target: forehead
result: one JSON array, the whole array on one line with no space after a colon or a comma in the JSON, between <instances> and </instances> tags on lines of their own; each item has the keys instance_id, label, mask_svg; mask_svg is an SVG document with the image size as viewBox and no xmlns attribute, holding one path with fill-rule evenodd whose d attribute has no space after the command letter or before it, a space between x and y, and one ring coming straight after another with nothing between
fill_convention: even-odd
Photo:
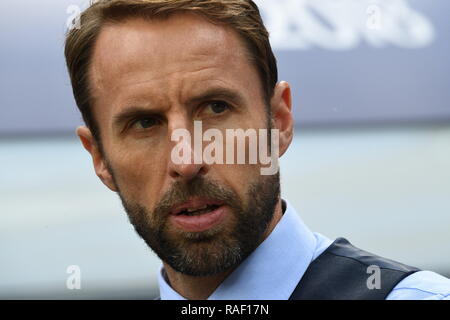
<instances>
[{"instance_id":1,"label":"forehead","mask_svg":"<svg viewBox=\"0 0 450 320\"><path fill-rule=\"evenodd\" d=\"M94 97L105 97L106 93L109 99L125 98L127 94L131 97L141 87L153 97L163 88L188 92L194 90L195 85L202 87L207 83L218 82L232 86L240 86L259 81L256 70L250 61L248 53L243 42L237 33L229 27L213 24L201 17L193 14L176 14L166 19L145 20L138 18L128 19L122 22L104 26L95 45L90 75L92 89Z\"/></svg>"}]
</instances>

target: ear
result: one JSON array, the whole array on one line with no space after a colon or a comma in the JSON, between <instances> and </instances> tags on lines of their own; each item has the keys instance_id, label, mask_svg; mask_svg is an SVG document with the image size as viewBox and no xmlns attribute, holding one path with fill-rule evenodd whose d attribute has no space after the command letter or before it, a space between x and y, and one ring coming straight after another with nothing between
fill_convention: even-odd
<instances>
[{"instance_id":1,"label":"ear","mask_svg":"<svg viewBox=\"0 0 450 320\"><path fill-rule=\"evenodd\" d=\"M95 171L97 175L104 184L110 189L115 192L119 191L118 190L114 182L112 175L109 171L104 158L89 128L85 126L81 126L77 128L76 133L84 147L91 155L93 162Z\"/></svg>"},{"instance_id":2,"label":"ear","mask_svg":"<svg viewBox=\"0 0 450 320\"><path fill-rule=\"evenodd\" d=\"M273 96L271 100L272 123L273 129L279 129L279 152L280 157L286 152L288 148L292 141L294 132L293 125L292 106L292 102L291 89L289 83L282 81L276 85Z\"/></svg>"}]
</instances>

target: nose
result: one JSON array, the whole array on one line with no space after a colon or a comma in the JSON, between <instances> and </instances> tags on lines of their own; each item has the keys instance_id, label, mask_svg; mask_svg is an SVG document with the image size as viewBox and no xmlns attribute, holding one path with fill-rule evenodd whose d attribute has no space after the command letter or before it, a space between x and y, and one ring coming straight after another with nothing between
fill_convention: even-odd
<instances>
[{"instance_id":1,"label":"nose","mask_svg":"<svg viewBox=\"0 0 450 320\"><path fill-rule=\"evenodd\" d=\"M203 143L195 143L194 139L198 138L191 134L192 130L191 131L181 128L172 131L171 139L174 140L171 145L169 167L168 169L170 177L174 179L187 181L192 180L199 175L205 175L208 171L208 165L203 160L202 154L203 152Z\"/></svg>"},{"instance_id":2,"label":"nose","mask_svg":"<svg viewBox=\"0 0 450 320\"><path fill-rule=\"evenodd\" d=\"M183 164L179 165L175 164L172 163L169 173L172 178L179 180L184 180L189 181L194 179L195 178L199 175L205 175L207 171L206 167L202 164Z\"/></svg>"}]
</instances>

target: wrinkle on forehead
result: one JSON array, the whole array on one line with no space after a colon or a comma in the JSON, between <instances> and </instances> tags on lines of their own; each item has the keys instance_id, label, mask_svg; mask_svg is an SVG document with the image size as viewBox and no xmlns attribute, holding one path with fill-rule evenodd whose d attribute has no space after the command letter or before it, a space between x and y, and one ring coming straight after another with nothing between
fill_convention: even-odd
<instances>
[{"instance_id":1,"label":"wrinkle on forehead","mask_svg":"<svg viewBox=\"0 0 450 320\"><path fill-rule=\"evenodd\" d=\"M212 86L220 87L240 92L247 104L263 103L263 90L260 77L256 67L250 60L245 44L237 32L230 28L213 24L204 18L191 14L176 14L167 19L157 20L132 19L115 24L107 24L99 35L94 52L90 74L91 80L91 93L94 100L93 113L104 133L108 135L107 128L113 129L113 118L125 108L136 106L145 108L165 115L185 112L186 102L196 95L200 95Z\"/></svg>"},{"instance_id":2,"label":"wrinkle on forehead","mask_svg":"<svg viewBox=\"0 0 450 320\"><path fill-rule=\"evenodd\" d=\"M136 18L119 23L106 25L101 32L96 44L91 72L91 80L94 91L99 90L112 90L116 89L110 79L117 79L126 80L129 74L141 74L143 78L156 77L161 78L183 71L190 72L201 71L223 63L228 63L237 59L246 54L245 46L232 29L212 24L205 19L193 14L176 14L170 18L149 21ZM145 68L149 73L143 72L143 63L150 68ZM146 61L141 61L144 53Z\"/></svg>"}]
</instances>

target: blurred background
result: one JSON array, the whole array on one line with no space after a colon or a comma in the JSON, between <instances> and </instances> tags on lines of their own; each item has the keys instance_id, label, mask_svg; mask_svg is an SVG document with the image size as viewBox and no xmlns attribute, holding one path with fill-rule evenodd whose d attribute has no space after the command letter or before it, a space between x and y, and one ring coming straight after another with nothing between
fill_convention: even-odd
<instances>
[{"instance_id":1,"label":"blurred background","mask_svg":"<svg viewBox=\"0 0 450 320\"><path fill-rule=\"evenodd\" d=\"M293 144L281 161L283 197L290 201L310 228L333 239L342 235L363 249L408 264L450 276L450 62L450 21L447 15L450 10L450 2L446 0L258 0L279 62L280 78L292 84L295 104L296 134ZM101 184L94 172L91 161L74 134L75 127L82 123L73 99L63 54L65 32L79 10L86 8L88 1L66 0L1 0L0 8L0 299L152 298L158 294L156 275L161 262L135 233L122 208L118 197ZM67 290L66 282L73 264L81 269L81 290Z\"/></svg>"}]
</instances>

